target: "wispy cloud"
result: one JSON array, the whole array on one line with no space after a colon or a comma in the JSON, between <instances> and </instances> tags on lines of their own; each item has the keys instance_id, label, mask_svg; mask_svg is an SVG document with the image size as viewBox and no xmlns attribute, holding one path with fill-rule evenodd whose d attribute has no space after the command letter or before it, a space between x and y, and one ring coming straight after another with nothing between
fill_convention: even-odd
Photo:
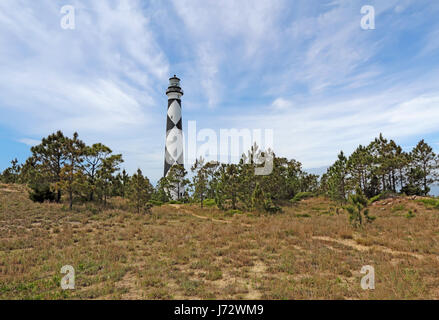
<instances>
[{"instance_id":1,"label":"wispy cloud","mask_svg":"<svg viewBox=\"0 0 439 320\"><path fill-rule=\"evenodd\" d=\"M72 1L76 14L76 30L63 30L59 25L61 2L47 1L34 2L5 0L0 3L0 39L5 39L0 54L2 69L0 76L0 107L4 116L0 120L3 125L11 127L25 135L36 137L46 135L60 128L67 133L78 131L84 139L92 142L101 141L110 145L118 152L126 152L129 168L142 164L150 149L161 148L158 139L143 139L134 149L143 150L143 154L128 153L126 141L138 135L153 136L158 128L157 124L161 116L157 101L161 93L158 89L165 85L169 74L169 60L155 40L157 35L150 31L148 14L144 12L140 1L101 1L87 4L81 1ZM21 139L26 143L33 140ZM126 140L119 144L118 140Z\"/></svg>"},{"instance_id":2,"label":"wispy cloud","mask_svg":"<svg viewBox=\"0 0 439 320\"><path fill-rule=\"evenodd\" d=\"M309 168L329 165L340 149L351 150L359 143L366 143L380 132L411 145L415 139L428 134L436 143L439 139L437 116L439 65L436 57L439 46L437 38L439 3L425 0L409 0L369 1L376 11L376 30L364 31L360 27L362 1L256 0L231 1L176 0L143 2L138 0L69 1L76 9L76 30L62 30L60 25L62 1L2 0L0 4L0 129L14 133L13 141L29 144L55 130L62 129L68 134L78 130L83 139L90 143L101 141L124 155L127 168L132 172L139 166L154 181L162 174L165 127L166 99L164 93L168 76L177 74L181 77L185 94L183 101L183 120L197 120L200 128L210 127L218 132L221 127L275 128L275 147L278 154L299 159Z\"/></svg>"}]
</instances>

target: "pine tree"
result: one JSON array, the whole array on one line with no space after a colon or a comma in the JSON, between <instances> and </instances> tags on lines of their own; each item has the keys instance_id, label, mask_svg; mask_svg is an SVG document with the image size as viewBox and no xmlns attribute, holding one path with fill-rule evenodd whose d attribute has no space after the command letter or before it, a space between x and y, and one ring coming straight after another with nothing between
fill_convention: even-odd
<instances>
[{"instance_id":1,"label":"pine tree","mask_svg":"<svg viewBox=\"0 0 439 320\"><path fill-rule=\"evenodd\" d=\"M331 199L344 203L346 202L348 187L348 178L347 163L347 159L342 151L338 156L337 160L327 171L327 182L328 194Z\"/></svg>"},{"instance_id":2,"label":"pine tree","mask_svg":"<svg viewBox=\"0 0 439 320\"><path fill-rule=\"evenodd\" d=\"M35 167L54 185L57 194L56 201L60 203L61 195L61 190L55 186L60 181L62 169L66 160L65 147L65 142L66 138L60 130L55 133L50 135L46 138L43 138L41 144L38 145L31 148L32 156L35 162Z\"/></svg>"},{"instance_id":3,"label":"pine tree","mask_svg":"<svg viewBox=\"0 0 439 320\"><path fill-rule=\"evenodd\" d=\"M259 184L258 182L255 187L251 198L251 207L252 209L260 212L265 211L265 195L262 189Z\"/></svg>"},{"instance_id":4,"label":"pine tree","mask_svg":"<svg viewBox=\"0 0 439 320\"><path fill-rule=\"evenodd\" d=\"M357 187L356 193L349 196L348 203L344 208L348 211L349 215L349 219L354 227L362 226L365 218L367 222L372 222L376 217L369 216L368 199L364 195L359 187Z\"/></svg>"},{"instance_id":5,"label":"pine tree","mask_svg":"<svg viewBox=\"0 0 439 320\"><path fill-rule=\"evenodd\" d=\"M109 157L112 152L112 150L106 146L100 143L96 143L90 147L86 147L84 154L84 171L87 177L89 185L90 190L89 191L89 200L93 201L97 186L96 184L97 180L97 176L98 172L102 169L103 161L108 157Z\"/></svg>"},{"instance_id":6,"label":"pine tree","mask_svg":"<svg viewBox=\"0 0 439 320\"><path fill-rule=\"evenodd\" d=\"M144 177L141 170L139 168L136 173L131 177L128 189L127 197L130 204L135 209L137 213L145 212L149 212L151 205L147 202L151 199L152 191L153 193L153 188L147 177Z\"/></svg>"},{"instance_id":7,"label":"pine tree","mask_svg":"<svg viewBox=\"0 0 439 320\"><path fill-rule=\"evenodd\" d=\"M85 152L85 143L78 139L78 134L75 132L72 139L68 138L64 138L63 153L65 157L65 164L60 173L60 181L57 183L60 190L66 191L68 195L69 205L69 209L72 210L73 202L73 198L75 194L80 194L86 187L86 180L82 170L82 166L81 166Z\"/></svg>"},{"instance_id":8,"label":"pine tree","mask_svg":"<svg viewBox=\"0 0 439 320\"><path fill-rule=\"evenodd\" d=\"M170 191L169 193L170 187L170 185L168 180L165 176L158 181L157 186L152 197L154 200L159 201L163 203L168 202L171 198Z\"/></svg>"},{"instance_id":9,"label":"pine tree","mask_svg":"<svg viewBox=\"0 0 439 320\"><path fill-rule=\"evenodd\" d=\"M206 165L204 160L201 156L194 164L190 170L194 173L192 185L194 191L192 196L200 201L200 206L203 207L203 202L206 196L208 189L208 174Z\"/></svg>"},{"instance_id":10,"label":"pine tree","mask_svg":"<svg viewBox=\"0 0 439 320\"><path fill-rule=\"evenodd\" d=\"M427 195L429 193L430 189L429 185L434 182L433 175L434 171L437 167L436 166L436 155L431 147L422 139L417 145L411 152L412 163L414 170L419 170L422 174L423 195Z\"/></svg>"},{"instance_id":11,"label":"pine tree","mask_svg":"<svg viewBox=\"0 0 439 320\"><path fill-rule=\"evenodd\" d=\"M221 164L219 168L216 173L217 177L216 182L216 197L215 199L217 204L220 209L227 209L227 202L230 201L231 209L236 210L238 205L239 194L241 185L241 178L243 178L239 176L239 169L237 164Z\"/></svg>"},{"instance_id":12,"label":"pine tree","mask_svg":"<svg viewBox=\"0 0 439 320\"><path fill-rule=\"evenodd\" d=\"M98 190L105 206L106 206L108 197L111 193L111 188L114 178L113 174L121 169L119 166L123 161L121 153L116 155L112 155L102 160L102 164L100 168L96 171L97 177L97 182Z\"/></svg>"},{"instance_id":13,"label":"pine tree","mask_svg":"<svg viewBox=\"0 0 439 320\"><path fill-rule=\"evenodd\" d=\"M172 197L176 195L177 200L182 200L184 197L182 190L184 190L185 186L191 182L186 178L187 172L184 167L185 166L178 164L174 164L170 169L166 177L169 190L168 189L169 193Z\"/></svg>"},{"instance_id":14,"label":"pine tree","mask_svg":"<svg viewBox=\"0 0 439 320\"><path fill-rule=\"evenodd\" d=\"M18 160L16 158L11 161L11 167L7 168L3 172L0 176L0 180L4 182L5 183L17 183L19 180L22 167L18 164Z\"/></svg>"}]
</instances>

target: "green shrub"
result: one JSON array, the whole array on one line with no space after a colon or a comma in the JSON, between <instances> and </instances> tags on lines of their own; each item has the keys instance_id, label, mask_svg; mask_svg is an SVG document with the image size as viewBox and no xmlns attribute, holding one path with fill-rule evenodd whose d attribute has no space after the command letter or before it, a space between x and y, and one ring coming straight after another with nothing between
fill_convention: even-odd
<instances>
[{"instance_id":1,"label":"green shrub","mask_svg":"<svg viewBox=\"0 0 439 320\"><path fill-rule=\"evenodd\" d=\"M406 213L406 218L410 219L415 217L415 215L412 210L409 210L407 214Z\"/></svg>"},{"instance_id":2,"label":"green shrub","mask_svg":"<svg viewBox=\"0 0 439 320\"><path fill-rule=\"evenodd\" d=\"M410 184L405 186L401 189L401 193L405 194L409 196L416 195L423 195L424 193L423 189L419 186L413 185L414 184Z\"/></svg>"},{"instance_id":3,"label":"green shrub","mask_svg":"<svg viewBox=\"0 0 439 320\"><path fill-rule=\"evenodd\" d=\"M309 214L305 213L303 214L296 214L295 216L299 218L309 218L312 216Z\"/></svg>"},{"instance_id":4,"label":"green shrub","mask_svg":"<svg viewBox=\"0 0 439 320\"><path fill-rule=\"evenodd\" d=\"M163 205L163 202L162 201L154 200L149 200L148 203L153 206L159 206Z\"/></svg>"},{"instance_id":5,"label":"green shrub","mask_svg":"<svg viewBox=\"0 0 439 320\"><path fill-rule=\"evenodd\" d=\"M42 203L46 201L54 202L56 195L53 191L51 191L49 184L44 184L36 183L30 186L31 190L30 194L29 192L29 197L33 202L37 202Z\"/></svg>"},{"instance_id":6,"label":"green shrub","mask_svg":"<svg viewBox=\"0 0 439 320\"><path fill-rule=\"evenodd\" d=\"M369 199L369 204L371 204L377 201L381 200L382 196L382 194L379 194Z\"/></svg>"},{"instance_id":7,"label":"green shrub","mask_svg":"<svg viewBox=\"0 0 439 320\"><path fill-rule=\"evenodd\" d=\"M172 200L167 203L172 204L183 204L183 202L182 201Z\"/></svg>"},{"instance_id":8,"label":"green shrub","mask_svg":"<svg viewBox=\"0 0 439 320\"><path fill-rule=\"evenodd\" d=\"M207 207L211 207L216 206L216 202L215 199L207 199L203 200L203 205Z\"/></svg>"},{"instance_id":9,"label":"green shrub","mask_svg":"<svg viewBox=\"0 0 439 320\"><path fill-rule=\"evenodd\" d=\"M244 213L240 210L230 210L228 211L227 211L225 215L228 216L233 216L237 214L241 214Z\"/></svg>"},{"instance_id":10,"label":"green shrub","mask_svg":"<svg viewBox=\"0 0 439 320\"><path fill-rule=\"evenodd\" d=\"M314 197L315 195L314 193L310 192L299 192L290 200L292 203L296 203L301 201L302 200Z\"/></svg>"},{"instance_id":11,"label":"green shrub","mask_svg":"<svg viewBox=\"0 0 439 320\"><path fill-rule=\"evenodd\" d=\"M428 207L432 207L438 209L439 209L439 199L432 198L429 198L425 199L420 199L416 201L423 203L423 204Z\"/></svg>"},{"instance_id":12,"label":"green shrub","mask_svg":"<svg viewBox=\"0 0 439 320\"><path fill-rule=\"evenodd\" d=\"M363 193L359 187L356 188L356 193L349 196L347 205L344 206L344 209L348 212L349 216L349 220L354 227L358 227L363 225L363 221L364 219L369 223L373 222L376 218L375 216L370 216L368 207L369 201Z\"/></svg>"},{"instance_id":13,"label":"green shrub","mask_svg":"<svg viewBox=\"0 0 439 320\"><path fill-rule=\"evenodd\" d=\"M281 207L278 206L274 204L270 198L266 199L265 198L264 204L264 208L266 212L271 213L277 213L282 211Z\"/></svg>"},{"instance_id":14,"label":"green shrub","mask_svg":"<svg viewBox=\"0 0 439 320\"><path fill-rule=\"evenodd\" d=\"M369 202L369 205L377 201L382 200L396 196L395 195L395 193L391 191L385 191L369 199L368 204Z\"/></svg>"}]
</instances>

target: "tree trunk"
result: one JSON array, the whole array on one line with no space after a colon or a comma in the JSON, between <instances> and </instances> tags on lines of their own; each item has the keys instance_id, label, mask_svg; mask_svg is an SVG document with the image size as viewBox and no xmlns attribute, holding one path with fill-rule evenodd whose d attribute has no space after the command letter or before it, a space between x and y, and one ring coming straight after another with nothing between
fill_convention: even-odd
<instances>
[{"instance_id":1,"label":"tree trunk","mask_svg":"<svg viewBox=\"0 0 439 320\"><path fill-rule=\"evenodd\" d=\"M73 200L73 194L72 190L69 190L69 209L72 210Z\"/></svg>"},{"instance_id":2,"label":"tree trunk","mask_svg":"<svg viewBox=\"0 0 439 320\"><path fill-rule=\"evenodd\" d=\"M427 195L427 171L426 164L423 165L424 175L424 184L423 182L424 186L424 195Z\"/></svg>"},{"instance_id":3,"label":"tree trunk","mask_svg":"<svg viewBox=\"0 0 439 320\"><path fill-rule=\"evenodd\" d=\"M392 172L392 184L393 192L396 192L396 187L395 174L393 169Z\"/></svg>"}]
</instances>

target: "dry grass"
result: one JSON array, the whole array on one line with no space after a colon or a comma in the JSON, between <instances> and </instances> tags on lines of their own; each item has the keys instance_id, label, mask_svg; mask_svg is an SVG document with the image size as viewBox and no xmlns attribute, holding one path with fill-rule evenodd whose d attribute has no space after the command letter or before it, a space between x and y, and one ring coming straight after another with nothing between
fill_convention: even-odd
<instances>
[{"instance_id":1,"label":"dry grass","mask_svg":"<svg viewBox=\"0 0 439 320\"><path fill-rule=\"evenodd\" d=\"M191 205L155 207L151 215L138 215L127 212L123 199L116 199L106 211L92 205L76 206L72 213L61 204L36 204L31 202L23 188L3 185L0 189L0 299L418 299L439 299L439 211L415 200L397 199L376 202L371 208L371 214L377 216L377 220L363 229L353 230L346 216L334 214L330 202L322 198L305 200L293 206L284 208L284 213L272 216L258 216L248 213L230 216L212 208L201 209ZM74 266L76 271L76 290L63 292L60 288L61 267L68 264ZM365 265L373 265L376 271L376 290L366 292L360 288L361 267ZM405 217L409 209L416 215L412 218Z\"/></svg>"}]
</instances>

